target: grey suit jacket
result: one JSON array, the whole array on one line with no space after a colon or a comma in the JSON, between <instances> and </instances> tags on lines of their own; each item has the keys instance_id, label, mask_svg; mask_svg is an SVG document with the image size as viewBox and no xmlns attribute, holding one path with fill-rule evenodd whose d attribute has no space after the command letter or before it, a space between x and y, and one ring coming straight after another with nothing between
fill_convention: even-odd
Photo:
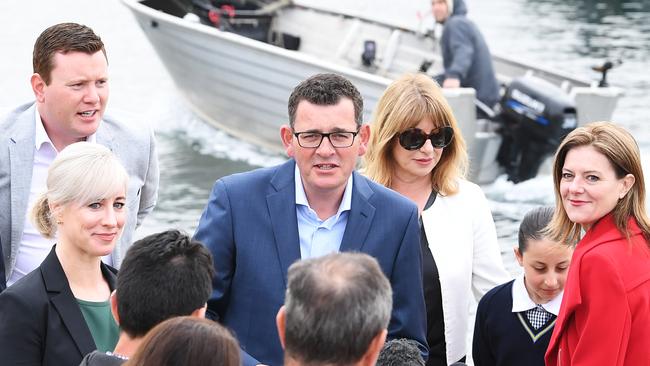
<instances>
[{"instance_id":1,"label":"grey suit jacket","mask_svg":"<svg viewBox=\"0 0 650 366\"><path fill-rule=\"evenodd\" d=\"M8 279L13 271L22 235L25 217L31 185L35 147L35 119L36 107L33 103L19 106L0 122L0 240L3 249L5 269ZM131 244L134 231L146 215L152 211L156 203L159 178L159 171L153 131L148 125L127 126L105 115L96 133L96 141L110 149L120 160L130 176L127 194L128 216L121 239L113 251L113 266L119 267L128 248Z\"/></svg>"}]
</instances>

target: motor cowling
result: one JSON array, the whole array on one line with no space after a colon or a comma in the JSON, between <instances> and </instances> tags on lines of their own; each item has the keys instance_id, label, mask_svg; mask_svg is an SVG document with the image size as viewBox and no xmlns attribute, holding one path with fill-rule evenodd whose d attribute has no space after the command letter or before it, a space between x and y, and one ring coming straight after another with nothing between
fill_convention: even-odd
<instances>
[{"instance_id":1,"label":"motor cowling","mask_svg":"<svg viewBox=\"0 0 650 366\"><path fill-rule=\"evenodd\" d=\"M563 90L547 81L533 76L526 76L513 79L506 89L505 93L500 102L503 140L498 157L499 163L506 168L508 179L516 183L535 177L544 159L555 151L565 136L577 126L577 119L575 104Z\"/></svg>"}]
</instances>

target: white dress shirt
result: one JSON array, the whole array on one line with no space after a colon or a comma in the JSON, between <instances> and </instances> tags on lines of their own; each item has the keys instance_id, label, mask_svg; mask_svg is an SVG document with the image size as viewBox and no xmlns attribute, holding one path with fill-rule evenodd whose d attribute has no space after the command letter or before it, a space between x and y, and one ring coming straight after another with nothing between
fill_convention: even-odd
<instances>
[{"instance_id":1,"label":"white dress shirt","mask_svg":"<svg viewBox=\"0 0 650 366\"><path fill-rule=\"evenodd\" d=\"M297 164L295 170L295 189L296 211L300 244L301 256L302 259L313 258L322 256L339 251L340 247L347 223L349 212L351 208L351 200L353 180L352 175L348 178L347 184L340 204L336 214L322 221L316 213L309 205L302 182Z\"/></svg>"},{"instance_id":2,"label":"white dress shirt","mask_svg":"<svg viewBox=\"0 0 650 366\"><path fill-rule=\"evenodd\" d=\"M58 153L51 140L46 132L38 112L34 113L35 119L35 148L31 183L29 196L25 218L25 222L21 240L16 259L16 265L10 277L7 282L7 286L10 286L24 276L38 267L49 253L54 243L56 243L56 238L52 239L44 238L32 224L31 219L31 209L40 195L46 192L47 188L47 176L49 167L56 157ZM96 143L96 136L93 134L88 137L86 141ZM104 258L105 263L111 264L112 263L110 255Z\"/></svg>"}]
</instances>

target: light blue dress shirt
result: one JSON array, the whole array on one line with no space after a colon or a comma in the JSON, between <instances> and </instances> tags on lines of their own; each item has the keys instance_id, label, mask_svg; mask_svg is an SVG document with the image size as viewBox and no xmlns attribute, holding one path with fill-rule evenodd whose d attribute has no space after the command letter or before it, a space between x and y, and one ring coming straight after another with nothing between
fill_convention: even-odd
<instances>
[{"instance_id":1,"label":"light blue dress shirt","mask_svg":"<svg viewBox=\"0 0 650 366\"><path fill-rule=\"evenodd\" d=\"M352 174L349 178L338 210L336 214L324 220L320 220L317 214L309 205L304 189L298 167L296 164L295 173L295 193L296 211L300 244L301 258L306 259L322 256L339 251L341 242L346 228L349 212L351 208L351 200L353 180Z\"/></svg>"}]
</instances>

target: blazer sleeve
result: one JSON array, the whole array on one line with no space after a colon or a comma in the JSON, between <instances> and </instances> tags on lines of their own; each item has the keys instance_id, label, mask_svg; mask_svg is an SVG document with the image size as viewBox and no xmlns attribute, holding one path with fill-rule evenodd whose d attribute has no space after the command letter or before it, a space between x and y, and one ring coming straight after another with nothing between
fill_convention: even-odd
<instances>
[{"instance_id":1,"label":"blazer sleeve","mask_svg":"<svg viewBox=\"0 0 650 366\"><path fill-rule=\"evenodd\" d=\"M419 229L417 209L413 207L394 265L394 269L390 280L393 292L393 308L392 315L387 334L390 339L406 338L417 342L424 359L428 359L428 346L426 340L426 312L423 292L422 273L422 257L419 240Z\"/></svg>"},{"instance_id":2,"label":"blazer sleeve","mask_svg":"<svg viewBox=\"0 0 650 366\"><path fill-rule=\"evenodd\" d=\"M211 316L218 320L222 318L227 307L231 282L234 274L235 266L235 248L230 200L224 180L218 180L214 185L207 204L200 219L194 238L202 242L210 251L213 257L215 272L213 280L213 290L208 303L208 309Z\"/></svg>"},{"instance_id":3,"label":"blazer sleeve","mask_svg":"<svg viewBox=\"0 0 650 366\"><path fill-rule=\"evenodd\" d=\"M477 307L475 324L474 329L472 349L472 356L475 366L489 366L496 365L496 361L492 353L492 347L489 341L489 332L487 332L487 316L490 311L490 303L488 297L482 298Z\"/></svg>"},{"instance_id":4,"label":"blazer sleeve","mask_svg":"<svg viewBox=\"0 0 650 366\"><path fill-rule=\"evenodd\" d=\"M473 185L466 187L474 190L473 199L474 208L471 210L473 217L473 242L472 275L472 289L477 302L486 293L491 289L501 284L509 281L511 277L505 269L501 258L500 249L498 244L496 228L486 197L478 186Z\"/></svg>"},{"instance_id":5,"label":"blazer sleeve","mask_svg":"<svg viewBox=\"0 0 650 366\"><path fill-rule=\"evenodd\" d=\"M149 136L149 142L148 167L144 179L144 184L141 190L139 208L137 218L136 227L139 227L144 219L154 208L157 201L159 181L159 168L155 137L152 129L150 129Z\"/></svg>"},{"instance_id":6,"label":"blazer sleeve","mask_svg":"<svg viewBox=\"0 0 650 366\"><path fill-rule=\"evenodd\" d=\"M32 304L34 299L28 299L13 291L8 290L0 294L0 358L3 365L39 366L42 365L44 330L38 326L43 323L42 315L33 308Z\"/></svg>"},{"instance_id":7,"label":"blazer sleeve","mask_svg":"<svg viewBox=\"0 0 650 366\"><path fill-rule=\"evenodd\" d=\"M580 263L580 283L581 303L575 310L574 316L577 334L575 346L571 356L573 366L590 365L623 365L630 335L631 323L631 316L624 283L617 268L611 259L599 253L586 253Z\"/></svg>"}]
</instances>

